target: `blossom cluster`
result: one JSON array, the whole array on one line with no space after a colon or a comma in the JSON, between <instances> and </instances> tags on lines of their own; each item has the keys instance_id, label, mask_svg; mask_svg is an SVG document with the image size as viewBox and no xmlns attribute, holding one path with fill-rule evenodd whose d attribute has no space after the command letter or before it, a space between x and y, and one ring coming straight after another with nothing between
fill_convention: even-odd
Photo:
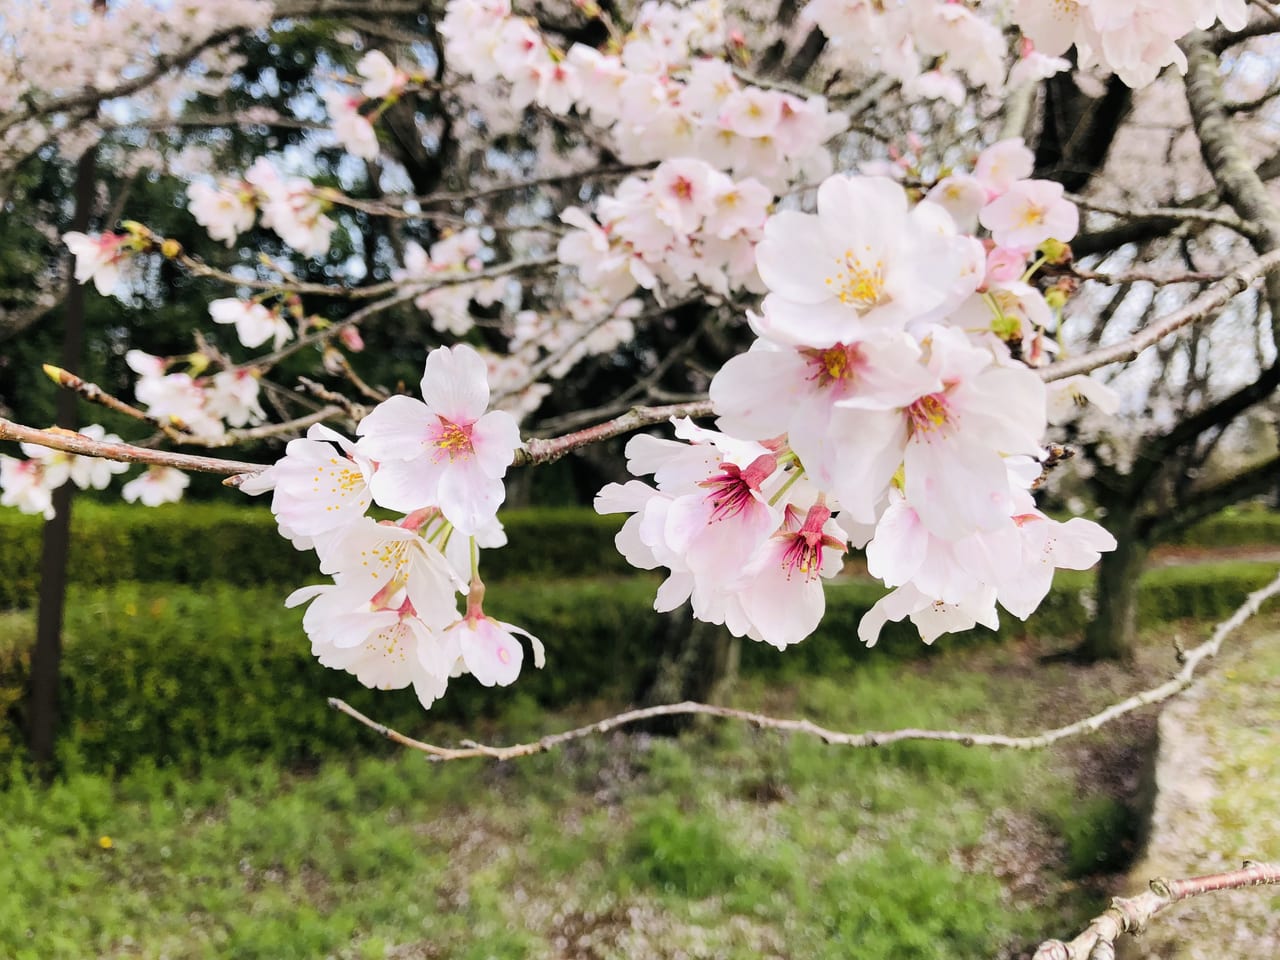
<instances>
[{"instance_id":1,"label":"blossom cluster","mask_svg":"<svg viewBox=\"0 0 1280 960\"><path fill-rule=\"evenodd\" d=\"M330 583L300 588L289 597L288 605L309 604L303 620L314 653L323 665L348 671L367 686L390 690L412 686L424 707L443 694L450 678L469 672L484 685L511 684L521 671L524 653L517 634L530 642L536 667L543 664L542 643L521 629L483 614L484 587L478 576L478 550L507 542L496 511L506 496L502 478L521 444L515 420L509 413L488 410L490 393L484 360L469 346L435 349L427 357L419 399L399 395L382 402L361 421L355 443L321 424L311 427L306 437L290 441L283 459L241 486L248 493L270 492L280 532L300 550L314 550ZM397 521L376 521L366 514L372 504L401 515ZM466 611L458 612L458 593L467 594Z\"/></svg>"},{"instance_id":2,"label":"blossom cluster","mask_svg":"<svg viewBox=\"0 0 1280 960\"><path fill-rule=\"evenodd\" d=\"M595 220L583 209L570 206L560 217L574 229L561 239L557 252L560 262L576 267L580 281L607 300L618 302L639 288L661 288L677 296L698 286L720 293L759 287L753 254L774 196L770 190L752 177L736 181L703 161L689 157L663 161L647 176L626 177L614 194L599 199Z\"/></svg>"},{"instance_id":3,"label":"blossom cluster","mask_svg":"<svg viewBox=\"0 0 1280 960\"><path fill-rule=\"evenodd\" d=\"M478 229L470 228L448 233L425 250L416 240L405 243L404 267L393 271L393 279L404 282L449 281L475 272L483 266L480 255L486 245ZM414 299L415 306L428 312L432 325L438 331L460 337L472 329L474 321L469 308L472 300L482 306L489 306L501 299L505 291L505 285L500 279L463 282L446 282L427 291Z\"/></svg>"},{"instance_id":4,"label":"blossom cluster","mask_svg":"<svg viewBox=\"0 0 1280 960\"><path fill-rule=\"evenodd\" d=\"M250 369L229 369L220 371L209 377L193 376L190 372L170 371L171 361L134 349L126 354L126 363L139 376L134 388L136 399L150 417L162 423L170 424L201 439L210 440L221 438L228 427L241 427L263 422L266 416L260 404L258 379ZM198 365L205 362L201 355L193 355Z\"/></svg>"},{"instance_id":5,"label":"blossom cluster","mask_svg":"<svg viewBox=\"0 0 1280 960\"><path fill-rule=\"evenodd\" d=\"M758 338L748 352L730 360L712 379L711 396L723 434L677 426L687 445L637 436L628 446L629 466L635 475L653 474L656 487L637 481L605 487L596 501L599 511L632 513L617 541L620 549L636 566L671 570L657 597L660 610L690 599L695 616L782 647L816 627L824 606L819 577L833 573L846 543L867 547L868 570L893 589L862 621L860 637L873 644L885 620L910 618L928 643L944 632L997 623L997 603L1018 617L1028 617L1049 589L1054 568L1086 568L1115 543L1108 533L1084 519L1061 523L1036 510L1030 490L1037 480L1048 407L1047 385L1012 350L1030 359L1043 332L1037 317L1048 309L1038 291L1009 275L1030 276L1037 246L1059 247L1074 236L1078 216L1062 207L1061 191L1028 179L1031 158L1020 142L1009 141L985 151L969 178L939 185L938 196L992 231L986 243L959 228L945 206L928 198L913 206L900 184L881 177L831 177L818 189L816 214L785 210L769 218L756 251L757 267L768 290L759 315L749 317ZM1009 317L1021 303L1018 329L1010 329ZM982 193L968 202L967 186Z\"/></svg>"},{"instance_id":6,"label":"blossom cluster","mask_svg":"<svg viewBox=\"0 0 1280 960\"><path fill-rule=\"evenodd\" d=\"M775 186L800 176L819 177L830 172L830 159L821 146L848 123L842 115L829 111L824 96L803 97L741 83L723 57L727 36L720 2L701 0L682 5L649 0L639 6L629 32L620 38L615 51L603 52L576 42L567 50L559 50L529 21L513 14L508 0L450 0L440 31L447 41L446 63L484 84L500 77L511 85L511 103L519 109L532 103L562 116L573 110L611 132L619 158L628 163L643 163L673 157L698 158L737 176L753 176Z\"/></svg>"},{"instance_id":7,"label":"blossom cluster","mask_svg":"<svg viewBox=\"0 0 1280 960\"><path fill-rule=\"evenodd\" d=\"M43 515L47 520L56 516L52 498L53 491L69 481L81 489L105 490L113 477L130 469L128 464L99 458L65 453L34 444L23 443L19 445L27 460L0 455L0 505L14 507L25 513ZM189 479L183 472L168 467L151 467L122 487L124 500L151 506L180 499ZM98 423L79 428L78 433L92 441L118 443L121 438L109 433Z\"/></svg>"},{"instance_id":8,"label":"blossom cluster","mask_svg":"<svg viewBox=\"0 0 1280 960\"><path fill-rule=\"evenodd\" d=\"M77 114L93 94L111 100L133 81L162 62L189 59L199 62L198 70L166 72L142 89L129 89L129 109L133 116L162 117L174 113L193 92L216 94L239 61L217 39L232 36L237 25L251 29L266 26L275 6L267 0L223 0L216 4L193 2L160 3L136 2L93 5L77 0L43 0L31 3L5 3L2 14L4 43L0 44L0 167L12 158L26 157L55 137L69 157L98 139L98 130L83 131L79 122L67 123L68 113Z\"/></svg>"},{"instance_id":9,"label":"blossom cluster","mask_svg":"<svg viewBox=\"0 0 1280 960\"><path fill-rule=\"evenodd\" d=\"M324 213L327 203L307 179L284 175L264 156L256 160L240 180L224 180L215 185L197 181L188 187L188 209L213 239L225 242L228 247L233 246L238 236L251 228L260 210L262 226L272 230L302 255L309 257L320 256L327 252L336 223Z\"/></svg>"},{"instance_id":10,"label":"blossom cluster","mask_svg":"<svg viewBox=\"0 0 1280 960\"><path fill-rule=\"evenodd\" d=\"M1220 20L1227 30L1241 30L1248 21L1248 0L1077 0L1068 4L1054 0L1018 0L1014 16L1023 33L1046 55L1059 55L1075 44L1082 68L1100 67L1115 73L1129 86L1142 86L1152 82L1163 68L1172 64L1184 73L1188 62L1176 42L1194 29L1207 29Z\"/></svg>"},{"instance_id":11,"label":"blossom cluster","mask_svg":"<svg viewBox=\"0 0 1280 960\"><path fill-rule=\"evenodd\" d=\"M947 0L895 0L891 2L810 0L803 14L829 37L838 55L855 68L879 70L902 82L907 94L960 102L964 95L964 80L998 93L1003 87L1046 77L1071 66L1059 56L1075 45L1079 67L1116 73L1129 86L1146 86L1168 64L1185 71L1186 61L1176 42L1194 29L1207 29L1218 19L1230 30L1240 30L1248 20L1247 0L1017 0L1013 5L995 0L966 5ZM1007 49L1002 30L1007 12L1026 40L1022 58L1005 74Z\"/></svg>"}]
</instances>

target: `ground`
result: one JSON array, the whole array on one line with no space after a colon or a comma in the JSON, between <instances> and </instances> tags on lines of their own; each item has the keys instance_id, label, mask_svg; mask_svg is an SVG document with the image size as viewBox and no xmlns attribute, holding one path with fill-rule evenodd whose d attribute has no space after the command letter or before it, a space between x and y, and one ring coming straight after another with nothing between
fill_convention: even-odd
<instances>
[{"instance_id":1,"label":"ground","mask_svg":"<svg viewBox=\"0 0 1280 960\"><path fill-rule=\"evenodd\" d=\"M1138 891L1150 878L1190 876L1238 868L1245 859L1280 863L1280 672L1280 633L1273 617L1232 640L1207 679L1169 706L1160 717L1155 803L1148 845L1130 874L1130 888ZM1174 906L1157 917L1144 937L1128 943L1122 956L1136 960L1238 960L1280 956L1280 888L1263 888L1213 894Z\"/></svg>"}]
</instances>

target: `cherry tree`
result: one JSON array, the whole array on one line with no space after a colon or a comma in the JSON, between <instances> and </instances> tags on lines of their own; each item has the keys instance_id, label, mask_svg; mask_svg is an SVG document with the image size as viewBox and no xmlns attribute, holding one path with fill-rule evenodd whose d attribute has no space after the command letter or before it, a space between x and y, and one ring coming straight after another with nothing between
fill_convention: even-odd
<instances>
[{"instance_id":1,"label":"cherry tree","mask_svg":"<svg viewBox=\"0 0 1280 960\"><path fill-rule=\"evenodd\" d=\"M1214 385L1157 430L1163 452L1180 451L1275 390L1280 212L1252 155L1266 134L1275 78L1259 64L1276 11L1240 0L785 2L560 3L243 0L219 4L46 0L0 14L0 189L20 199L32 165L56 160L182 177L186 211L211 242L203 256L156 226L104 212L89 188L60 239L73 259L71 281L128 304L160 269L199 284L209 319L181 355L162 356L130 343L131 400L81 379L68 361L47 371L63 389L133 418L150 436L126 441L94 425L48 429L0 418L0 437L22 445L0 458L3 504L52 517L69 485L102 489L132 463L144 468L121 487L125 499L149 505L181 499L191 470L225 475L244 494L269 499L281 535L315 556L318 582L291 593L318 662L380 689L412 687L426 709L462 675L505 687L528 668L555 669L555 642L486 615L483 552L505 545L500 510L514 475L572 454L590 456L624 435L626 476L597 490L595 510L625 517L616 546L634 567L665 572L653 605L781 649L803 641L823 619L824 585L854 548L889 591L863 618L858 637L873 646L887 621L910 621L923 641L1035 612L1059 569L1087 569L1115 551L1121 580L1133 580L1132 555L1098 522L1051 517L1035 499L1072 445L1102 464L1115 411L1159 409L1149 358L1198 348L1228 316L1256 342L1251 380ZM1217 632L1166 685L1057 729L1023 739L947 730L850 735L695 702L645 708L527 746L450 749L412 741L337 703L360 721L434 757L514 757L648 716L711 712L862 747L914 736L1006 748L1044 746L1181 691L1230 631ZM1177 181L1153 204L1150 183L1117 176L1107 154L1150 91L1186 103L1169 143L1199 159L1193 192ZM1088 957L1171 901L1219 887L1277 881L1272 868L1252 867L1229 877L1186 882L1040 952L1042 958ZM327 35L280 108L265 106L286 62L245 79L246 43L297 49L308 28ZM416 388L400 389L369 358L371 342L413 363ZM63 279L52 269L37 280L14 325L46 313ZM191 452L273 440L285 444L273 462ZM1140 283L1158 288L1137 315L1095 291ZM226 142L253 129L294 131L246 156ZM1255 594L1232 627L1278 588ZM1089 144L1072 144L1071 115Z\"/></svg>"}]
</instances>

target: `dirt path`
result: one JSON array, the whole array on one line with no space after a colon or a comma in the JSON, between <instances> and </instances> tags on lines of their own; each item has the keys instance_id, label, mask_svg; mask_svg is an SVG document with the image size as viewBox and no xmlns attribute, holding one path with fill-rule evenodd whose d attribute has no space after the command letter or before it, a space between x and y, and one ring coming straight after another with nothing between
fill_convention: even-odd
<instances>
[{"instance_id":1,"label":"dirt path","mask_svg":"<svg viewBox=\"0 0 1280 960\"><path fill-rule=\"evenodd\" d=\"M1156 768L1156 799L1147 850L1129 874L1134 893L1152 878L1187 876L1237 868L1246 859L1280 862L1280 619L1273 612L1247 634L1229 641L1222 658L1205 680L1164 710L1159 721L1160 744ZM1212 894L1175 907L1157 917L1148 933L1138 940L1126 939L1121 955L1126 960L1228 960L1280 957L1280 890L1270 888Z\"/></svg>"}]
</instances>

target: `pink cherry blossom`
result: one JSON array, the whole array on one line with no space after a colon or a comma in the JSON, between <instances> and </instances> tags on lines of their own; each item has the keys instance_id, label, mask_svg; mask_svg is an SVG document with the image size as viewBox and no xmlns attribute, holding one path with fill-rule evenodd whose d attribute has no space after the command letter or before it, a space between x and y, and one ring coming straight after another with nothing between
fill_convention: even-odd
<instances>
[{"instance_id":1,"label":"pink cherry blossom","mask_svg":"<svg viewBox=\"0 0 1280 960\"><path fill-rule=\"evenodd\" d=\"M523 662L523 648L516 635L524 636L533 650L535 666L542 669L546 660L542 643L534 636L521 628L484 615L478 605L470 605L466 615L444 631L458 646L462 660L467 670L484 686L507 686L518 678Z\"/></svg>"},{"instance_id":2,"label":"pink cherry blossom","mask_svg":"<svg viewBox=\"0 0 1280 960\"><path fill-rule=\"evenodd\" d=\"M66 480L65 474L57 484L51 481L55 478L46 472L40 459L21 459L0 455L0 506L15 507L26 514L41 514L46 519L52 519L55 515L51 493Z\"/></svg>"},{"instance_id":3,"label":"pink cherry blossom","mask_svg":"<svg viewBox=\"0 0 1280 960\"><path fill-rule=\"evenodd\" d=\"M356 71L364 80L360 90L366 98L380 99L400 92L408 81L408 75L397 68L383 52L378 50L369 50L356 65Z\"/></svg>"},{"instance_id":4,"label":"pink cherry blossom","mask_svg":"<svg viewBox=\"0 0 1280 960\"><path fill-rule=\"evenodd\" d=\"M318 424L310 427L306 437L289 441L285 455L271 469L274 485L272 511L286 536L310 538L336 529L363 517L372 501L369 484L375 466L357 451L354 444L328 427Z\"/></svg>"},{"instance_id":5,"label":"pink cherry blossom","mask_svg":"<svg viewBox=\"0 0 1280 960\"><path fill-rule=\"evenodd\" d=\"M817 216L785 211L770 218L757 251L758 269L770 292L763 305L762 323L771 339L818 348L855 341L872 329L897 329L940 306L953 292L966 265L968 242L936 232L930 211L939 209L925 203L910 212L902 186L883 177L829 177L819 188Z\"/></svg>"},{"instance_id":6,"label":"pink cherry blossom","mask_svg":"<svg viewBox=\"0 0 1280 960\"><path fill-rule=\"evenodd\" d=\"M781 649L803 640L816 629L825 610L825 597L821 580L836 575L842 567L842 557L847 548L847 534L831 516L831 509L816 503L804 515L789 505L782 526L747 565L741 578L733 587L750 626L747 635Z\"/></svg>"},{"instance_id":7,"label":"pink cherry blossom","mask_svg":"<svg viewBox=\"0 0 1280 960\"><path fill-rule=\"evenodd\" d=\"M983 226L990 230L997 246L1030 249L1051 238L1065 242L1074 238L1079 226L1079 212L1075 204L1064 198L1064 187L1057 182L1041 180L1023 180L1011 185L1007 191L984 207L979 214L979 220Z\"/></svg>"},{"instance_id":8,"label":"pink cherry blossom","mask_svg":"<svg viewBox=\"0 0 1280 960\"><path fill-rule=\"evenodd\" d=\"M1031 177L1034 167L1034 155L1025 145L1022 138L1010 138L993 144L982 151L976 161L973 174L989 191L989 199L1006 192L1015 182Z\"/></svg>"},{"instance_id":9,"label":"pink cherry blossom","mask_svg":"<svg viewBox=\"0 0 1280 960\"><path fill-rule=\"evenodd\" d=\"M461 533L472 535L490 521L505 497L502 478L521 444L515 418L503 411L485 412L490 398L485 361L468 345L437 349L429 353L420 385L423 401L399 395L381 403L359 424L357 450L379 463L371 484L374 500L381 506L406 512L437 505Z\"/></svg>"}]
</instances>

